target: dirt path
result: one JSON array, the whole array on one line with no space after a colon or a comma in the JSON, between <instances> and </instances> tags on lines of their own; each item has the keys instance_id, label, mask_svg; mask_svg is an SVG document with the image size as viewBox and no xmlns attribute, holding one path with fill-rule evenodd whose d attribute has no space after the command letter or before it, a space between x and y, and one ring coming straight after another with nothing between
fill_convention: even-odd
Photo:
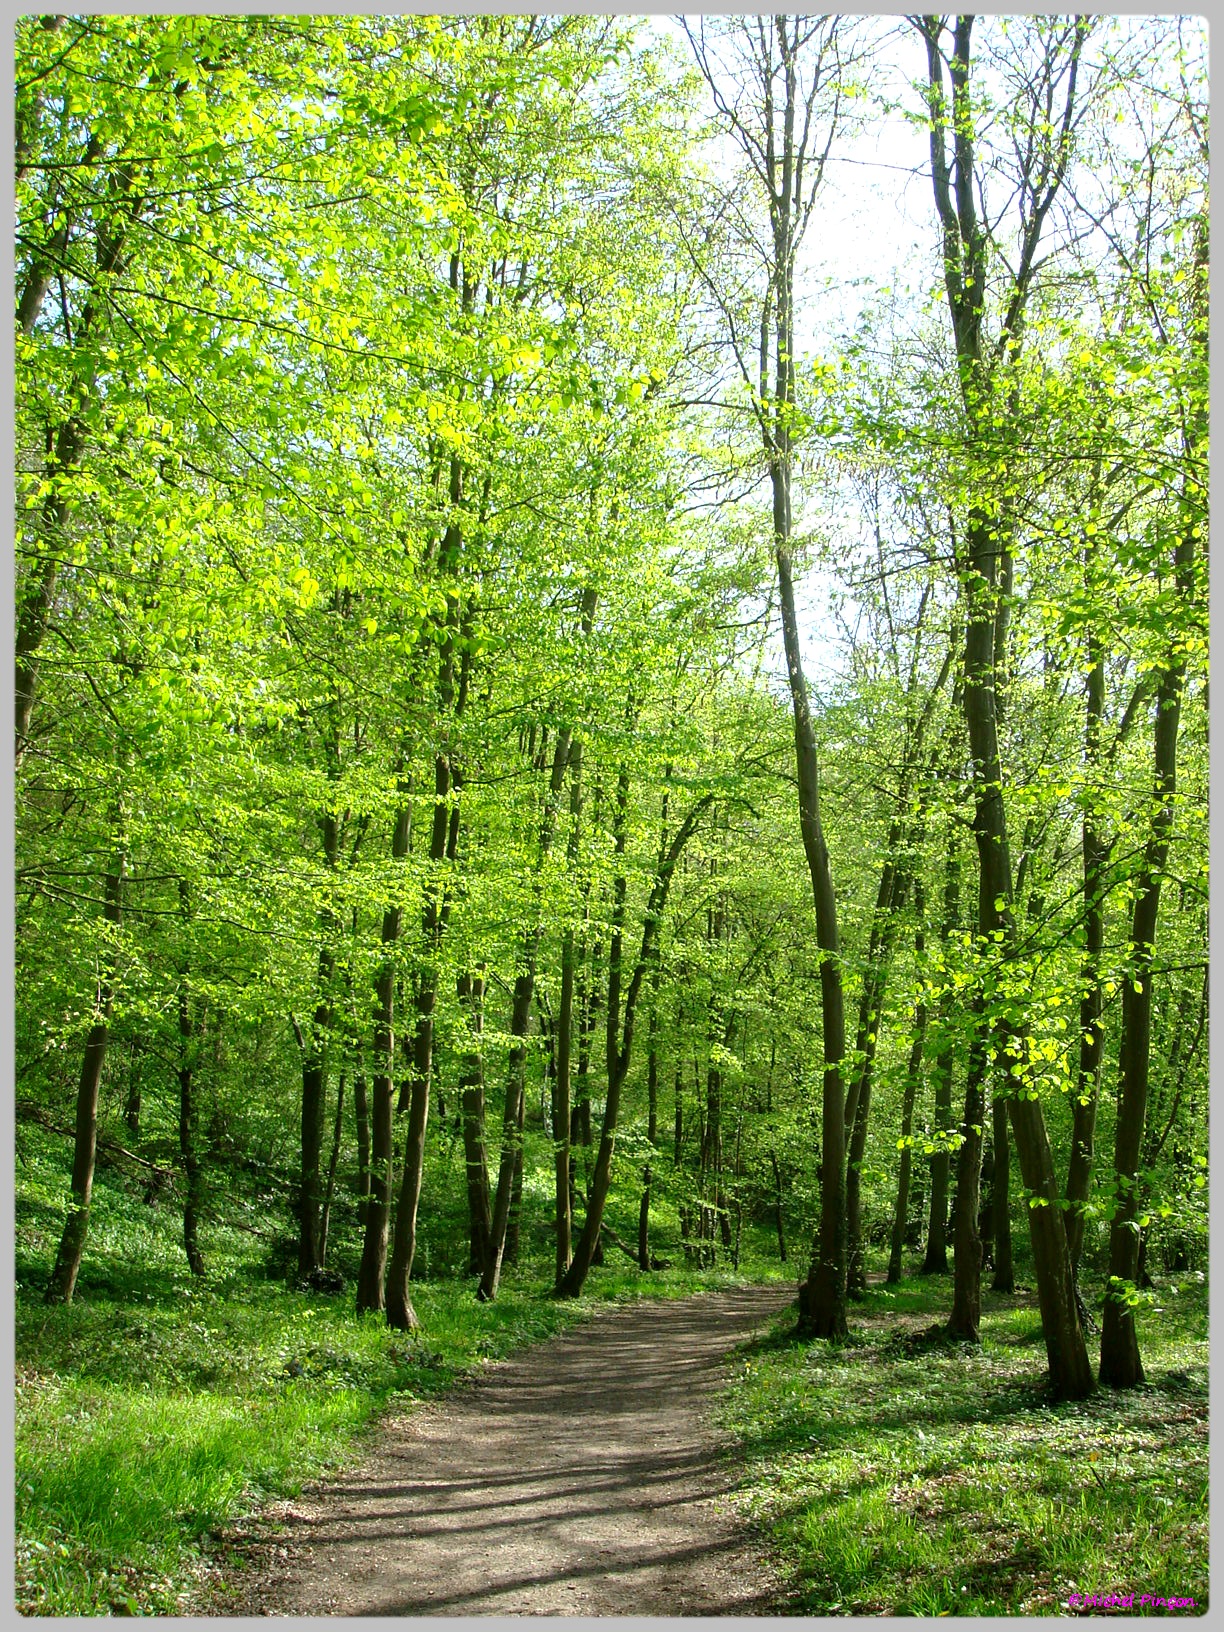
<instances>
[{"instance_id":1,"label":"dirt path","mask_svg":"<svg viewBox=\"0 0 1224 1632\"><path fill-rule=\"evenodd\" d=\"M445 1399L392 1423L365 1461L322 1492L292 1504L293 1535L244 1586L245 1612L279 1615L562 1614L726 1615L776 1613L773 1581L756 1542L723 1499L736 1482L710 1418L731 1349L787 1303L787 1289L769 1286L614 1309L489 1370Z\"/></svg>"}]
</instances>

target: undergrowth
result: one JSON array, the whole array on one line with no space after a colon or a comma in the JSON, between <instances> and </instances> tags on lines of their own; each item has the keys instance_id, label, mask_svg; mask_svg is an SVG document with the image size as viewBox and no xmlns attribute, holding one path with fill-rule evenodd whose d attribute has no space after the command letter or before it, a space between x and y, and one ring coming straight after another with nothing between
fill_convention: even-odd
<instances>
[{"instance_id":1,"label":"undergrowth","mask_svg":"<svg viewBox=\"0 0 1224 1632\"><path fill-rule=\"evenodd\" d=\"M921 1333L950 1308L950 1278L935 1277L871 1288L864 1303L851 1305L849 1338L841 1343L797 1341L792 1313L744 1354L726 1402L726 1421L748 1463L744 1499L747 1510L772 1533L788 1573L792 1612L807 1615L1039 1615L1068 1613L1072 1596L1134 1595L1133 1613L1163 1612L1140 1604L1141 1596L1192 1599L1199 1614L1207 1603L1207 1289L1192 1275L1161 1280L1156 1306L1139 1320L1147 1384L1132 1392L1099 1391L1085 1402L1052 1404L1044 1393L1045 1356L1035 1295L984 1294L981 1348L921 1341Z\"/></svg>"},{"instance_id":2,"label":"undergrowth","mask_svg":"<svg viewBox=\"0 0 1224 1632\"><path fill-rule=\"evenodd\" d=\"M413 1281L413 1299L422 1330L413 1337L391 1331L378 1316L356 1316L352 1288L332 1295L300 1291L268 1269L284 1263L293 1224L273 1197L233 1192L203 1230L208 1274L201 1282L187 1272L173 1198L150 1199L141 1182L103 1169L96 1185L86 1255L73 1304L48 1308L41 1300L63 1219L63 1150L35 1129L24 1129L16 1195L16 1606L25 1614L182 1613L213 1575L226 1528L342 1464L360 1435L387 1408L403 1409L443 1391L474 1370L583 1318L602 1302L639 1296L668 1297L765 1278L762 1264L745 1262L740 1272L672 1266L665 1274L641 1274L619 1251L591 1275L583 1298L561 1303L547 1296L552 1281L546 1251L507 1271L495 1303L477 1304L469 1277ZM355 1231L350 1228L335 1258L352 1274Z\"/></svg>"}]
</instances>

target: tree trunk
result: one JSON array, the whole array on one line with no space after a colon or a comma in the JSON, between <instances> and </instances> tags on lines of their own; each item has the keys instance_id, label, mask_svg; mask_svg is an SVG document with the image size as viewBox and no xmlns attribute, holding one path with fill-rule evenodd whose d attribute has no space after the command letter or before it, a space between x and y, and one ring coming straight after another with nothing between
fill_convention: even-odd
<instances>
[{"instance_id":1,"label":"tree trunk","mask_svg":"<svg viewBox=\"0 0 1224 1632\"><path fill-rule=\"evenodd\" d=\"M326 1038L332 1020L332 1009L327 993L333 971L331 952L325 946L320 948L318 960L318 984L321 995L314 1012L310 1043L303 1062L300 1134L301 1166L299 1193L299 1233L298 1272L303 1278L320 1267L321 1181L320 1169L325 1113L326 1071Z\"/></svg>"},{"instance_id":2,"label":"tree trunk","mask_svg":"<svg viewBox=\"0 0 1224 1632\"><path fill-rule=\"evenodd\" d=\"M480 1274L487 1255L490 1231L490 1192L485 1137L483 1053L483 1027L484 969L481 965L476 971L461 973L457 980L457 993L461 1006L468 1011L471 1042L462 1070L460 1084L469 1220L469 1273Z\"/></svg>"},{"instance_id":3,"label":"tree trunk","mask_svg":"<svg viewBox=\"0 0 1224 1632\"><path fill-rule=\"evenodd\" d=\"M1164 668L1157 693L1153 760L1155 813L1144 852L1130 930L1129 961L1123 984L1119 1098L1115 1138L1114 1171L1119 1200L1110 1228L1109 1280L1101 1336L1100 1381L1114 1388L1131 1388L1144 1381L1133 1311L1126 1297L1137 1278L1139 1204L1137 1170L1146 1117L1150 1056L1153 968L1160 893L1174 820L1177 744L1186 659L1178 656ZM1193 587L1195 532L1188 526L1175 551L1176 578L1181 601L1188 605Z\"/></svg>"},{"instance_id":4,"label":"tree trunk","mask_svg":"<svg viewBox=\"0 0 1224 1632\"><path fill-rule=\"evenodd\" d=\"M342 1133L342 1116L346 1075L342 1069L338 1081L337 1098L333 1129L333 1138L323 1202L320 1231L320 1263L325 1265L331 1211Z\"/></svg>"},{"instance_id":5,"label":"tree trunk","mask_svg":"<svg viewBox=\"0 0 1224 1632\"><path fill-rule=\"evenodd\" d=\"M394 1129L394 1091L392 1078L380 1069L373 1074L373 1099L371 1121L370 1185L356 1299L357 1312L381 1312L385 1305L385 1275L391 1201L393 1193Z\"/></svg>"},{"instance_id":6,"label":"tree trunk","mask_svg":"<svg viewBox=\"0 0 1224 1632\"><path fill-rule=\"evenodd\" d=\"M397 1113L407 1105L407 1129L403 1148L399 1189L391 1235L391 1249L388 1262L385 1307L387 1324L396 1330L415 1330L419 1324L410 1299L409 1284L415 1253L419 1199L422 1180L432 1074L433 1017L436 998L436 970L424 972L418 985L410 1069L400 1088Z\"/></svg>"},{"instance_id":7,"label":"tree trunk","mask_svg":"<svg viewBox=\"0 0 1224 1632\"><path fill-rule=\"evenodd\" d=\"M569 1266L571 1254L572 1188L570 1143L571 1087L570 1079L574 999L574 936L572 928L567 928L563 939L561 958L561 988L558 1023L557 1068L553 1094L553 1122L555 1189L555 1266L554 1287L559 1284Z\"/></svg>"},{"instance_id":8,"label":"tree trunk","mask_svg":"<svg viewBox=\"0 0 1224 1632\"><path fill-rule=\"evenodd\" d=\"M201 1175L195 1144L195 1113L193 1097L195 1053L195 1035L190 1008L190 999L185 974L178 995L180 1053L178 1072L180 1093L179 1116L179 1142L184 1175L183 1229L185 1253L191 1274L201 1278L205 1272L203 1258L198 1243L198 1226L201 1203Z\"/></svg>"},{"instance_id":9,"label":"tree trunk","mask_svg":"<svg viewBox=\"0 0 1224 1632\"><path fill-rule=\"evenodd\" d=\"M856 1059L860 1060L847 1099L844 1125L850 1130L846 1188L847 1244L847 1295L860 1300L867 1289L862 1241L861 1200L861 1168L865 1155L875 1058L897 912L907 885L892 857L901 836L899 820L894 820L888 838L889 855L882 870L869 944L868 966L864 973L856 1040Z\"/></svg>"},{"instance_id":10,"label":"tree trunk","mask_svg":"<svg viewBox=\"0 0 1224 1632\"><path fill-rule=\"evenodd\" d=\"M770 1156L775 1186L775 1218L780 1262L786 1264L787 1258L784 1225L782 1181L775 1148L771 1147Z\"/></svg>"},{"instance_id":11,"label":"tree trunk","mask_svg":"<svg viewBox=\"0 0 1224 1632\"><path fill-rule=\"evenodd\" d=\"M774 466L774 527L784 634L793 709L801 829L815 906L820 964L824 1080L822 1104L822 1188L820 1221L807 1278L800 1291L800 1326L809 1336L838 1337L846 1332L846 1246L844 1093L841 1069L845 1051L844 1004L841 977L836 908L831 869L820 818L816 750L801 656L788 545L790 530L789 467Z\"/></svg>"},{"instance_id":12,"label":"tree trunk","mask_svg":"<svg viewBox=\"0 0 1224 1632\"><path fill-rule=\"evenodd\" d=\"M1080 1037L1078 1086L1073 1105L1072 1143L1067 1182L1067 1233L1073 1273L1078 1274L1084 1231L1084 1214L1092 1174L1094 1130L1099 1094L1104 1041L1102 971L1104 940L1104 901L1109 847L1103 840L1096 804L1098 790L1092 786L1086 792L1082 828L1085 931L1084 988L1080 1004ZM1105 696L1104 644L1096 630L1090 628L1088 639L1089 668L1086 688L1085 775L1094 780L1100 765L1100 732ZM1090 583L1097 549L1091 540L1085 546L1085 580Z\"/></svg>"},{"instance_id":13,"label":"tree trunk","mask_svg":"<svg viewBox=\"0 0 1224 1632\"><path fill-rule=\"evenodd\" d=\"M970 574L966 581L967 617L964 705L974 769L975 793L974 829L979 859L978 945L983 960L1010 954L1015 946L1011 867L994 701L994 601L997 542L987 516L974 514L969 525ZM1025 1091L1021 1081L1011 1080L1007 1099L1023 1181L1030 1193L1029 1224L1052 1392L1058 1398L1081 1398L1092 1391L1093 1381L1076 1303L1060 1193L1040 1101L1018 1095ZM1000 1054L1012 1079L1027 1055L1025 1028L1009 1020L997 1024ZM958 1234L969 1226L959 1217Z\"/></svg>"},{"instance_id":14,"label":"tree trunk","mask_svg":"<svg viewBox=\"0 0 1224 1632\"><path fill-rule=\"evenodd\" d=\"M991 1227L993 1242L994 1272L991 1285L994 1292L1012 1293L1015 1289L1009 1202L1010 1180L1010 1140L1008 1134L1007 1108L1006 1101L992 1094L992 1130L995 1161L992 1188Z\"/></svg>"},{"instance_id":15,"label":"tree trunk","mask_svg":"<svg viewBox=\"0 0 1224 1632\"><path fill-rule=\"evenodd\" d=\"M651 972L651 1004L649 1018L647 1068L648 1108L648 1141L653 1151L658 1145L658 1010L661 968L657 954ZM652 1177L652 1165L648 1160L643 1171L643 1189L639 1212L638 1239L638 1266L644 1271L650 1270L649 1235L649 1223Z\"/></svg>"},{"instance_id":16,"label":"tree trunk","mask_svg":"<svg viewBox=\"0 0 1224 1632\"><path fill-rule=\"evenodd\" d=\"M142 1038L137 1037L132 1040L130 1053L128 1083L128 1087L124 1110L124 1122L132 1136L139 1136L142 1104L142 1060L144 1049L144 1042Z\"/></svg>"},{"instance_id":17,"label":"tree trunk","mask_svg":"<svg viewBox=\"0 0 1224 1632\"><path fill-rule=\"evenodd\" d=\"M908 1059L903 1097L901 1134L902 1144L900 1155L897 1192L890 1246L890 1256L886 1279L888 1285L900 1282L908 1212L912 1154L911 1142L914 1110L920 1078L927 1020L927 1008L924 995L925 988L920 987L914 1020L914 1032ZM921 875L915 878L915 960L920 979L924 970L925 937L923 924L925 901Z\"/></svg>"},{"instance_id":18,"label":"tree trunk","mask_svg":"<svg viewBox=\"0 0 1224 1632\"><path fill-rule=\"evenodd\" d=\"M518 1260L520 1239L524 1148L525 1095L520 1092L516 1130L516 1142L509 1214L507 1220L503 1266L516 1264Z\"/></svg>"},{"instance_id":19,"label":"tree trunk","mask_svg":"<svg viewBox=\"0 0 1224 1632\"><path fill-rule=\"evenodd\" d=\"M496 1298L505 1248L516 1164L521 1161L521 1123L525 1073L526 1039L534 989L535 969L542 929L540 899L541 873L551 847L558 802L568 763L572 734L567 728L558 732L537 841L532 922L524 935L522 966L515 980L511 1020L511 1041L503 1115L503 1138L497 1185L493 1203L489 1249L477 1294L483 1302Z\"/></svg>"},{"instance_id":20,"label":"tree trunk","mask_svg":"<svg viewBox=\"0 0 1224 1632\"><path fill-rule=\"evenodd\" d=\"M394 1009L396 982L394 948L402 928L402 905L394 900L384 911L381 933L383 959L375 981L376 998L373 1049L373 1104L370 1151L365 1171L367 1178L363 1247L356 1298L357 1312L382 1311L385 1306L385 1281L392 1193L394 1076ZM403 802L397 812L391 846L392 863L402 863L408 853L411 835L411 806L406 797L410 789L403 777L403 756L396 770ZM358 1131L361 1137L364 1084L360 1083Z\"/></svg>"},{"instance_id":21,"label":"tree trunk","mask_svg":"<svg viewBox=\"0 0 1224 1632\"><path fill-rule=\"evenodd\" d=\"M713 795L702 796L692 808L665 852L661 851L644 918L641 949L625 994L622 1021L622 956L627 878L620 870L614 884L606 1027L606 1048L608 1088L601 1138L593 1174L586 1216L568 1269L557 1288L558 1297L578 1297L595 1257L609 1186L621 1090L631 1058L637 1002L644 973L651 959L677 861L703 810L711 803ZM625 854L628 774L622 769L618 781L613 847L621 868Z\"/></svg>"},{"instance_id":22,"label":"tree trunk","mask_svg":"<svg viewBox=\"0 0 1224 1632\"><path fill-rule=\"evenodd\" d=\"M957 1154L957 1199L954 1244L954 1281L952 1313L945 1329L948 1337L973 1343L979 1343L981 1248L978 1226L979 1183L982 1154L983 1087L986 1067L987 1025L981 996L974 1003L975 1025L966 1078L964 1119L961 1144Z\"/></svg>"},{"instance_id":23,"label":"tree trunk","mask_svg":"<svg viewBox=\"0 0 1224 1632\"><path fill-rule=\"evenodd\" d=\"M48 1304L71 1303L87 1236L95 1162L98 1098L108 1039L110 1017L113 1001L112 973L114 965L114 947L109 945L102 954L96 997L96 1018L87 1036L77 1096L74 1151L69 1208L51 1277L44 1298ZM117 931L121 921L122 887L126 864L125 855L120 851L105 881L103 920Z\"/></svg>"},{"instance_id":24,"label":"tree trunk","mask_svg":"<svg viewBox=\"0 0 1224 1632\"><path fill-rule=\"evenodd\" d=\"M407 1101L408 1126L404 1146L400 1187L387 1272L386 1321L396 1330L416 1330L418 1323L408 1290L416 1247L417 1217L422 1179L432 1073L434 1019L438 982L436 956L449 919L450 896L447 884L437 882L427 893L422 912L422 940L431 960L422 968L417 986L411 1070L400 1092L398 1110L402 1112ZM446 751L435 754L435 791L429 855L436 868L446 859L453 865L457 857L460 817L457 799L462 779ZM439 688L440 709L445 715L453 699L453 643L449 636L443 655ZM467 665L465 657L455 715L462 713L467 687Z\"/></svg>"},{"instance_id":25,"label":"tree trunk","mask_svg":"<svg viewBox=\"0 0 1224 1632\"><path fill-rule=\"evenodd\" d=\"M937 1018L937 1046L932 1070L936 1148L930 1163L930 1189L927 1239L922 1274L947 1274L948 1196L950 1169L950 1152L945 1137L952 1129L952 1081L956 1047L950 1032L953 998L952 989L946 988L940 1000ZM951 935L959 920L961 863L956 830L951 828L948 839L940 942L945 965L948 957Z\"/></svg>"},{"instance_id":26,"label":"tree trunk","mask_svg":"<svg viewBox=\"0 0 1224 1632\"><path fill-rule=\"evenodd\" d=\"M367 1218L371 1185L370 1120L366 1080L363 1072L357 1072L354 1085L354 1099L358 1162L357 1197L358 1218L364 1234Z\"/></svg>"},{"instance_id":27,"label":"tree trunk","mask_svg":"<svg viewBox=\"0 0 1224 1632\"><path fill-rule=\"evenodd\" d=\"M1059 148L1046 173L1044 202L1029 213L997 354L1000 368L987 367L982 336L991 237L977 216L973 102L970 91L972 15L960 15L955 22L951 62L951 109L945 93L940 37L946 23L938 16L923 17L921 27L927 50L931 176L944 238L944 275L966 417L964 437L969 450L975 447L981 425L1006 404L1008 369L1019 356L1024 309L1045 216L1062 181L1070 150L1077 68L1087 25L1079 20L1067 46L1067 72L1061 121L1050 127ZM963 702L972 760L975 798L974 828L979 860L978 955L984 960L1011 957L1016 948L1012 876L996 713L997 638L1000 631L999 559L1010 560L1011 535L985 503L970 501L961 574L967 629ZM1008 1104L1023 1181L1030 1194L1029 1223L1052 1391L1056 1397L1083 1397L1094 1384L1077 1310L1064 1215L1044 1118L1038 1100L1018 1097L1028 1090L1020 1074L1027 1055L1025 1027L1009 1018L997 1023L987 1013L984 1024L995 1031L1003 1060L1008 1063ZM967 1229L966 1216L973 1211L961 1196L957 1232ZM949 130L954 143L951 165L946 147Z\"/></svg>"}]
</instances>

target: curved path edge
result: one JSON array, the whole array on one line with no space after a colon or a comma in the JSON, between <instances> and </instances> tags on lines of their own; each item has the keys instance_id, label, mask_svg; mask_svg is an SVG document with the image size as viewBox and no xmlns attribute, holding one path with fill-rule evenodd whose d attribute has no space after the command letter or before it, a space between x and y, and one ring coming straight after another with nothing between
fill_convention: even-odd
<instances>
[{"instance_id":1,"label":"curved path edge","mask_svg":"<svg viewBox=\"0 0 1224 1632\"><path fill-rule=\"evenodd\" d=\"M775 1284L614 1306L541 1344L492 1365L442 1398L400 1416L384 1417L356 1463L337 1478L272 1511L290 1533L256 1545L249 1566L223 1588L216 1613L307 1616L406 1615L738 1615L786 1613L764 1541L743 1521L732 1500L738 1481L726 1438L714 1425L716 1394L725 1383L730 1354L794 1300L790 1287Z\"/></svg>"}]
</instances>

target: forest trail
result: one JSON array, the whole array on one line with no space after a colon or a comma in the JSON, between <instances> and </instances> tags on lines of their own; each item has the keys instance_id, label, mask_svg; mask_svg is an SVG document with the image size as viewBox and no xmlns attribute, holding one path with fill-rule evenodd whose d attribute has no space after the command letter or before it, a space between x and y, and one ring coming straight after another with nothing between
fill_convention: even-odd
<instances>
[{"instance_id":1,"label":"forest trail","mask_svg":"<svg viewBox=\"0 0 1224 1632\"><path fill-rule=\"evenodd\" d=\"M403 1419L391 1419L362 1462L322 1490L292 1503L293 1534L243 1584L244 1612L275 1615L568 1614L726 1615L775 1613L775 1584L752 1536L722 1498L735 1488L734 1469L718 1454L723 1442L713 1425L714 1403L732 1349L786 1305L788 1289L772 1285L616 1308L488 1370L474 1381Z\"/></svg>"}]
</instances>

